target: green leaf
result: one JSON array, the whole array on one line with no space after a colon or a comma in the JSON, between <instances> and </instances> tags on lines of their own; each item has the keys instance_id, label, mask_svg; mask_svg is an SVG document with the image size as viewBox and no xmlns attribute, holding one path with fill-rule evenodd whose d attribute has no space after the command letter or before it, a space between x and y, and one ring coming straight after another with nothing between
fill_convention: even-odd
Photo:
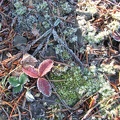
<instances>
[{"instance_id":1,"label":"green leaf","mask_svg":"<svg viewBox=\"0 0 120 120\"><path fill-rule=\"evenodd\" d=\"M13 88L13 92L16 93L18 93L22 91L23 87L24 86L20 85L18 86Z\"/></svg>"},{"instance_id":2,"label":"green leaf","mask_svg":"<svg viewBox=\"0 0 120 120\"><path fill-rule=\"evenodd\" d=\"M24 85L28 80L28 78L24 73L20 75L19 79L19 83L22 85Z\"/></svg>"},{"instance_id":3,"label":"green leaf","mask_svg":"<svg viewBox=\"0 0 120 120\"><path fill-rule=\"evenodd\" d=\"M11 76L8 80L10 84L14 87L20 86L19 85L19 81L17 77L15 77Z\"/></svg>"}]
</instances>

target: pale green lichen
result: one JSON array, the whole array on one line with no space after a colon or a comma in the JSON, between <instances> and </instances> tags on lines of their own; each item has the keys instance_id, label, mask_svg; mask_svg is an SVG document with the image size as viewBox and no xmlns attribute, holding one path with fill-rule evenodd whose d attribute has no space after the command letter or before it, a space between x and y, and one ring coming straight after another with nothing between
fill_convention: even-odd
<instances>
[{"instance_id":1,"label":"pale green lichen","mask_svg":"<svg viewBox=\"0 0 120 120\"><path fill-rule=\"evenodd\" d=\"M43 11L48 5L46 1L45 1L41 3L40 2L37 6L36 4L36 8L37 12Z\"/></svg>"},{"instance_id":2,"label":"pale green lichen","mask_svg":"<svg viewBox=\"0 0 120 120\"><path fill-rule=\"evenodd\" d=\"M43 21L42 24L45 29L49 29L50 28L50 24L46 21Z\"/></svg>"},{"instance_id":3,"label":"pale green lichen","mask_svg":"<svg viewBox=\"0 0 120 120\"><path fill-rule=\"evenodd\" d=\"M70 59L70 55L69 54L64 48L62 45L59 44L54 47L56 54L60 56L64 59Z\"/></svg>"},{"instance_id":4,"label":"pale green lichen","mask_svg":"<svg viewBox=\"0 0 120 120\"><path fill-rule=\"evenodd\" d=\"M107 64L101 64L99 69L98 67L99 72L100 71L108 74L115 74L116 72L114 68L114 62L112 61L111 63Z\"/></svg>"},{"instance_id":5,"label":"pale green lichen","mask_svg":"<svg viewBox=\"0 0 120 120\"><path fill-rule=\"evenodd\" d=\"M66 28L63 32L63 34L66 39L67 42L68 40L68 43L73 43L77 41L78 39L77 35L75 33L77 32L77 28L66 27ZM68 36L69 36L69 37L68 38Z\"/></svg>"},{"instance_id":6,"label":"pale green lichen","mask_svg":"<svg viewBox=\"0 0 120 120\"><path fill-rule=\"evenodd\" d=\"M27 26L30 26L28 27L33 28L34 23L38 22L37 21L37 18L33 15L29 15L27 19L26 18Z\"/></svg>"},{"instance_id":7,"label":"pale green lichen","mask_svg":"<svg viewBox=\"0 0 120 120\"><path fill-rule=\"evenodd\" d=\"M18 0L15 4L14 2L14 6L17 10L18 9L22 6L22 2L18 2Z\"/></svg>"},{"instance_id":8,"label":"pale green lichen","mask_svg":"<svg viewBox=\"0 0 120 120\"><path fill-rule=\"evenodd\" d=\"M69 2L64 2L66 3L61 3L62 11L64 11L64 13L70 13L72 10L71 6L67 3Z\"/></svg>"},{"instance_id":9,"label":"pale green lichen","mask_svg":"<svg viewBox=\"0 0 120 120\"><path fill-rule=\"evenodd\" d=\"M63 50L62 46L60 45L56 45L55 50L56 54L62 54Z\"/></svg>"},{"instance_id":10,"label":"pale green lichen","mask_svg":"<svg viewBox=\"0 0 120 120\"><path fill-rule=\"evenodd\" d=\"M25 7L27 6L23 6L22 2L16 2L14 5L14 6L16 9L17 16L18 15L24 15L22 14L26 13L27 8Z\"/></svg>"},{"instance_id":11,"label":"pale green lichen","mask_svg":"<svg viewBox=\"0 0 120 120\"><path fill-rule=\"evenodd\" d=\"M109 27L109 31L110 29L112 34L112 30L113 31L118 29L120 25L119 21L115 20L114 20L108 24L107 25L108 29Z\"/></svg>"},{"instance_id":12,"label":"pale green lichen","mask_svg":"<svg viewBox=\"0 0 120 120\"><path fill-rule=\"evenodd\" d=\"M74 35L70 40L70 44L71 43L77 42L77 36Z\"/></svg>"},{"instance_id":13,"label":"pale green lichen","mask_svg":"<svg viewBox=\"0 0 120 120\"><path fill-rule=\"evenodd\" d=\"M85 29L85 32L88 34L83 35L86 41L88 41L90 43L98 43L103 40L103 39L111 34L112 34L113 31L118 29L120 24L119 23L119 22L115 20L106 25L106 29L105 27L104 30L99 32L100 33L96 34L96 30L94 28L93 29L89 23L84 26L82 27L84 28L80 27L82 28L80 29Z\"/></svg>"},{"instance_id":14,"label":"pale green lichen","mask_svg":"<svg viewBox=\"0 0 120 120\"><path fill-rule=\"evenodd\" d=\"M77 29L77 28L66 27L66 28L63 32L64 35L66 36L71 35L76 33Z\"/></svg>"},{"instance_id":15,"label":"pale green lichen","mask_svg":"<svg viewBox=\"0 0 120 120\"><path fill-rule=\"evenodd\" d=\"M83 37L84 37L84 42L88 42L90 44L100 43L102 41L106 38L110 36L108 35L111 35L113 31L118 30L120 24L119 21L119 12L114 13L110 12L112 13L106 13L104 16L105 20L104 18L101 26L103 26L102 30L101 27L99 25L100 23L99 22L94 24L95 23L91 24L91 21L89 21L85 20L87 19L85 18L89 16L89 13L91 17L90 18L93 22L95 18L93 16L98 12L96 6L95 7L94 2L88 2L88 0L85 4L84 1L81 9L83 10L76 9L76 12L80 13L79 14L76 19L77 19L78 24L80 29L81 29ZM110 16L114 19L112 21L108 21L107 17L108 19ZM95 25L95 24L99 24L98 25L98 29L96 29L97 25ZM99 33L98 31L99 29Z\"/></svg>"},{"instance_id":16,"label":"pale green lichen","mask_svg":"<svg viewBox=\"0 0 120 120\"><path fill-rule=\"evenodd\" d=\"M115 19L120 20L120 12L119 11L115 11L117 12L111 14L111 16Z\"/></svg>"}]
</instances>

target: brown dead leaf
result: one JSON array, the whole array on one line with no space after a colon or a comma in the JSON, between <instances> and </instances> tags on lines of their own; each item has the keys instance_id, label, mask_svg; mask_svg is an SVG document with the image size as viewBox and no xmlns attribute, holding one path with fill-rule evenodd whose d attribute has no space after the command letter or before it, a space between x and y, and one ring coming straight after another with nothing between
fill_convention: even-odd
<instances>
[{"instance_id":1,"label":"brown dead leaf","mask_svg":"<svg viewBox=\"0 0 120 120\"><path fill-rule=\"evenodd\" d=\"M24 65L28 65L35 66L37 62L38 62L36 58L31 55L27 53L25 55L24 53L22 60L21 59L21 63L24 67Z\"/></svg>"},{"instance_id":2,"label":"brown dead leaf","mask_svg":"<svg viewBox=\"0 0 120 120\"><path fill-rule=\"evenodd\" d=\"M20 56L21 58L22 53L18 53L18 54L12 56L11 54L11 57L6 59L1 62L1 63L4 67L9 68L11 67L12 63L17 62L15 61L19 60Z\"/></svg>"},{"instance_id":3,"label":"brown dead leaf","mask_svg":"<svg viewBox=\"0 0 120 120\"><path fill-rule=\"evenodd\" d=\"M114 88L116 92L119 92L118 86L117 88L118 83L116 83L110 82L110 85Z\"/></svg>"},{"instance_id":4,"label":"brown dead leaf","mask_svg":"<svg viewBox=\"0 0 120 120\"><path fill-rule=\"evenodd\" d=\"M37 37L41 34L39 34L39 30L36 29L36 26L34 26L32 30L33 35L36 37Z\"/></svg>"},{"instance_id":5,"label":"brown dead leaf","mask_svg":"<svg viewBox=\"0 0 120 120\"><path fill-rule=\"evenodd\" d=\"M114 65L114 67L113 65L114 69L120 70L120 65Z\"/></svg>"},{"instance_id":6,"label":"brown dead leaf","mask_svg":"<svg viewBox=\"0 0 120 120\"><path fill-rule=\"evenodd\" d=\"M0 71L0 77L4 76L4 72L2 71Z\"/></svg>"},{"instance_id":7,"label":"brown dead leaf","mask_svg":"<svg viewBox=\"0 0 120 120\"><path fill-rule=\"evenodd\" d=\"M19 68L14 71L13 71L11 75L14 76L19 77L20 76L22 72L22 69L19 65Z\"/></svg>"}]
</instances>

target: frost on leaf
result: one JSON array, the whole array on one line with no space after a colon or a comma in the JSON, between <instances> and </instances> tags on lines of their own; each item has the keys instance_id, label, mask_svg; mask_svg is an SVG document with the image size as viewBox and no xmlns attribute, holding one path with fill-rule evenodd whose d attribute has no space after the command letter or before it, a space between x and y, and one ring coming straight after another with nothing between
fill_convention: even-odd
<instances>
[{"instance_id":1,"label":"frost on leaf","mask_svg":"<svg viewBox=\"0 0 120 120\"><path fill-rule=\"evenodd\" d=\"M40 77L42 77L48 73L51 69L53 66L54 62L50 59L48 59L44 60L39 66L38 69L38 73Z\"/></svg>"},{"instance_id":2,"label":"frost on leaf","mask_svg":"<svg viewBox=\"0 0 120 120\"><path fill-rule=\"evenodd\" d=\"M44 95L48 97L51 95L51 87L48 81L44 78L38 78L37 83L37 87L40 92Z\"/></svg>"},{"instance_id":3,"label":"frost on leaf","mask_svg":"<svg viewBox=\"0 0 120 120\"><path fill-rule=\"evenodd\" d=\"M22 68L22 71L27 75L33 78L38 78L38 70L32 66L30 65L28 66L26 66Z\"/></svg>"}]
</instances>

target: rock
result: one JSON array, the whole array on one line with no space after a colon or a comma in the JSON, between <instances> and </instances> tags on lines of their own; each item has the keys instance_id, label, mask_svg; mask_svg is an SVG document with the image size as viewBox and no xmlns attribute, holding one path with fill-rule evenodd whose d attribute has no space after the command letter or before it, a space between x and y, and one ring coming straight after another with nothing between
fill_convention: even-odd
<instances>
[{"instance_id":1,"label":"rock","mask_svg":"<svg viewBox=\"0 0 120 120\"><path fill-rule=\"evenodd\" d=\"M24 50L26 46L27 40L25 37L18 35L17 35L14 37L13 44L17 49L22 51L23 50Z\"/></svg>"}]
</instances>

